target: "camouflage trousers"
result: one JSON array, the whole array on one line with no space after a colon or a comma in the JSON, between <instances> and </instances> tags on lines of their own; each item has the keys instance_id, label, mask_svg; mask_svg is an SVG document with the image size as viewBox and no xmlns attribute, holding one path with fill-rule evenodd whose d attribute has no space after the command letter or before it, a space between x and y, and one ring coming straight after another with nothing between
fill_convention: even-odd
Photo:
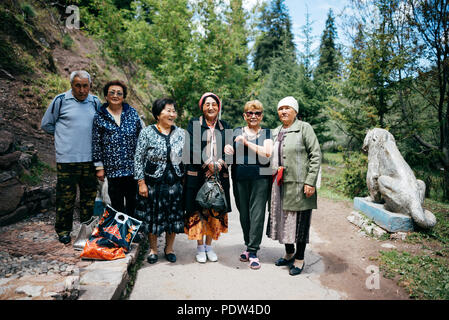
<instances>
[{"instance_id":1,"label":"camouflage trousers","mask_svg":"<svg viewBox=\"0 0 449 320\"><path fill-rule=\"evenodd\" d=\"M80 192L80 222L84 222L90 219L93 214L93 210L97 191L97 181L95 173L95 168L92 162L85 162L81 163L57 163L56 207L55 231L60 236L69 235L72 230L73 220L73 215L75 204L78 184Z\"/></svg>"}]
</instances>

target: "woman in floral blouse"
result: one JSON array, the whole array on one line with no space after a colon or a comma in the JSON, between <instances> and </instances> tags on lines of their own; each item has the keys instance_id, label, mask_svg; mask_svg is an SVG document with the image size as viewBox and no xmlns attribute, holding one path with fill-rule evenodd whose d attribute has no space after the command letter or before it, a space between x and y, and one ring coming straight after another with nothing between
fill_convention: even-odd
<instances>
[{"instance_id":1,"label":"woman in floral blouse","mask_svg":"<svg viewBox=\"0 0 449 320\"><path fill-rule=\"evenodd\" d=\"M139 197L136 214L143 222L143 231L149 235L150 253L147 259L150 264L158 261L157 244L157 237L166 232L166 243L164 251L166 259L173 263L177 261L173 246L176 233L184 233L182 196L183 192L182 178L185 172L181 161L184 143L185 131L174 124L177 117L175 102L171 99L163 98L155 101L152 110L153 115L157 123L146 128L140 134L135 155L135 178L138 182L139 190Z\"/></svg>"},{"instance_id":2,"label":"woman in floral blouse","mask_svg":"<svg viewBox=\"0 0 449 320\"><path fill-rule=\"evenodd\" d=\"M134 156L138 137L142 127L142 123L136 110L124 101L127 95L127 86L118 80L108 82L104 87L103 92L107 102L102 105L96 114L93 121L92 138L92 145L93 161L97 171L96 175L101 182L107 176L108 184L108 192L111 202L111 206L116 210L127 214L134 217L136 201L137 185L134 179ZM126 199L126 209L124 202Z\"/></svg>"}]
</instances>

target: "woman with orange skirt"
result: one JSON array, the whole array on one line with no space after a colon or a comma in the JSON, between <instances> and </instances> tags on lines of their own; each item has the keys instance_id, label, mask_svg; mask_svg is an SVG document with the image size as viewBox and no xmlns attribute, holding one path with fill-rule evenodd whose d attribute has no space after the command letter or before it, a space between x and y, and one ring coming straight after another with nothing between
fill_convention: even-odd
<instances>
[{"instance_id":1,"label":"woman with orange skirt","mask_svg":"<svg viewBox=\"0 0 449 320\"><path fill-rule=\"evenodd\" d=\"M220 234L228 232L228 214L231 210L229 188L230 188L228 167L224 159L225 129L230 129L226 122L219 119L219 114L221 110L221 102L218 96L210 92L204 94L199 101L199 105L202 115L198 118L194 118L189 121L187 131L190 137L186 139L185 153L190 157L186 162L186 177L184 189L184 196L186 215L184 227L189 240L197 240L197 247L196 260L200 263L204 263L208 260L215 262L218 258L212 247L212 240L218 240ZM214 175L217 175L225 193L227 208L221 212L211 209L202 208L195 200L199 190L206 180Z\"/></svg>"}]
</instances>

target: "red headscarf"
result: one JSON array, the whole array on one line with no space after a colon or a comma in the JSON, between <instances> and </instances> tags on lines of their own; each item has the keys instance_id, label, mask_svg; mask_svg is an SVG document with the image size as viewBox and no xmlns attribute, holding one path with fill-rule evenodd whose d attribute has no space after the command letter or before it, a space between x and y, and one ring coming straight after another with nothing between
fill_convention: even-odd
<instances>
[{"instance_id":1,"label":"red headscarf","mask_svg":"<svg viewBox=\"0 0 449 320\"><path fill-rule=\"evenodd\" d=\"M212 96L218 101L218 107L220 112L221 110L221 101L217 95L211 92L208 92L203 94L199 101L199 107L202 112L202 106L204 101L207 97Z\"/></svg>"}]
</instances>

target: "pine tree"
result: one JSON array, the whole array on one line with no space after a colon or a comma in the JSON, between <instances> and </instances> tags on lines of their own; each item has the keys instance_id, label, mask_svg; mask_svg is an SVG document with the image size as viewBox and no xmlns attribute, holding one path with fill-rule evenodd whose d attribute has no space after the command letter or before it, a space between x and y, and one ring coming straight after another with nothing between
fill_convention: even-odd
<instances>
[{"instance_id":1,"label":"pine tree","mask_svg":"<svg viewBox=\"0 0 449 320\"><path fill-rule=\"evenodd\" d=\"M322 35L321 40L319 51L319 58L318 65L315 71L314 78L320 78L324 80L329 80L334 78L338 75L340 67L339 64L339 60L341 55L338 49L336 44L337 36L337 32L335 24L335 20L332 9L330 9L327 18L324 31Z\"/></svg>"},{"instance_id":2,"label":"pine tree","mask_svg":"<svg viewBox=\"0 0 449 320\"><path fill-rule=\"evenodd\" d=\"M304 47L303 52L300 52L301 62L303 66L305 71L305 75L310 79L311 79L313 71L312 66L315 55L312 50L312 45L314 38L312 34L312 21L310 21L310 15L307 6L306 9L306 24L301 28L304 39L303 43Z\"/></svg>"},{"instance_id":3,"label":"pine tree","mask_svg":"<svg viewBox=\"0 0 449 320\"><path fill-rule=\"evenodd\" d=\"M391 16L395 8L391 0L377 0L371 4L365 4L371 15L370 23L359 23L357 36L354 40L350 59L345 69L345 82L341 84L340 91L341 95L336 95L332 98L333 106L332 114L344 131L349 135L357 139L359 146L363 141L367 130L373 127L379 127L388 129L398 138L399 129L397 97L398 88L397 75L404 66L403 61L404 52L395 52L395 39L391 23Z\"/></svg>"},{"instance_id":4,"label":"pine tree","mask_svg":"<svg viewBox=\"0 0 449 320\"><path fill-rule=\"evenodd\" d=\"M251 99L252 85L255 83L256 77L254 70L249 67L248 61L249 51L248 44L249 32L247 24L248 18L248 13L243 9L242 0L231 0L229 8L225 14L227 25L227 29L226 36L229 40L229 51L224 59L227 66L227 73L222 85L219 87L227 89L223 97L224 101L223 112L223 119L228 121L231 125L236 126L244 123L242 116L244 104Z\"/></svg>"},{"instance_id":5,"label":"pine tree","mask_svg":"<svg viewBox=\"0 0 449 320\"><path fill-rule=\"evenodd\" d=\"M282 55L284 50L295 52L295 45L293 41L292 25L288 10L283 0L272 0L269 7L266 2L262 8L261 20L259 27L261 34L256 41L256 48L254 58L254 67L256 70L260 70L264 73L268 72L272 59L281 55Z\"/></svg>"}]
</instances>

